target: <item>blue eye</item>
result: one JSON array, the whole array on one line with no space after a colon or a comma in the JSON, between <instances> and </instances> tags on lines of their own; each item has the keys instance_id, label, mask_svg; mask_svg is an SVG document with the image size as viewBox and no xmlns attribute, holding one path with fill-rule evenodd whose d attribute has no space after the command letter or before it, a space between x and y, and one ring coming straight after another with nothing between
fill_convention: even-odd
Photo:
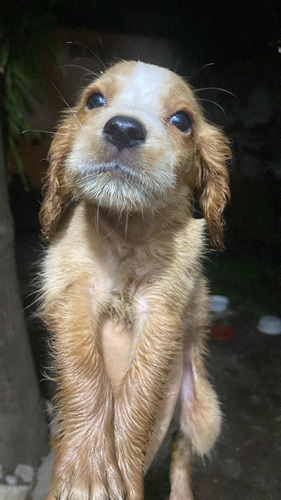
<instances>
[{"instance_id":1,"label":"blue eye","mask_svg":"<svg viewBox=\"0 0 281 500\"><path fill-rule=\"evenodd\" d=\"M99 93L94 93L88 98L87 103L87 107L88 109L92 109L105 106L106 102L105 98Z\"/></svg>"},{"instance_id":2,"label":"blue eye","mask_svg":"<svg viewBox=\"0 0 281 500\"><path fill-rule=\"evenodd\" d=\"M176 113L170 118L170 122L177 128L181 131L185 133L187 133L191 132L192 127L191 122L191 120L187 113L180 111Z\"/></svg>"}]
</instances>

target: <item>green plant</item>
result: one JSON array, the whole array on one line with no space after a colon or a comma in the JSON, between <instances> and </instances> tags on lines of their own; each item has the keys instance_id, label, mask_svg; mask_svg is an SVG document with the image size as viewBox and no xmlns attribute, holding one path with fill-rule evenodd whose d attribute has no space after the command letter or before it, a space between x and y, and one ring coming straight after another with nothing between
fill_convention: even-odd
<instances>
[{"instance_id":1,"label":"green plant","mask_svg":"<svg viewBox=\"0 0 281 500\"><path fill-rule=\"evenodd\" d=\"M56 2L48 0L43 4L35 0L26 0L7 3L2 14L3 23L0 34L1 39L0 52L1 94L1 101L0 106L4 155L10 150L13 155L17 165L19 173L27 190L28 186L24 172L24 166L17 149L16 138L24 131L30 130L27 116L33 112L32 97L42 102L45 96L46 84L43 67L46 63L46 57L57 61L57 56L51 38L55 24L55 17L52 12ZM25 140L32 140L39 133L32 131L24 135Z\"/></svg>"}]
</instances>

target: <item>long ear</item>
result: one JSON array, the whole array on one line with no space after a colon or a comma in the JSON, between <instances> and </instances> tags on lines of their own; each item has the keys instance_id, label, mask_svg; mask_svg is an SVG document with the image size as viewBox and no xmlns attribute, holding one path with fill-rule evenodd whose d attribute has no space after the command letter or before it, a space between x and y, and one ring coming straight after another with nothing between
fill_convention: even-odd
<instances>
[{"instance_id":1,"label":"long ear","mask_svg":"<svg viewBox=\"0 0 281 500\"><path fill-rule=\"evenodd\" d=\"M223 216L223 212L227 204L230 200L229 176L225 161L231 157L228 139L216 128L206 123L198 141L198 150L199 156L197 165L198 169L197 180L196 186L199 193L199 201L207 222L207 226L212 245L216 250L224 250L223 237L223 230L225 223Z\"/></svg>"},{"instance_id":2,"label":"long ear","mask_svg":"<svg viewBox=\"0 0 281 500\"><path fill-rule=\"evenodd\" d=\"M70 199L70 195L64 187L63 176L63 168L65 158L70 148L69 127L66 119L62 124L52 142L49 154L49 159L50 163L44 182L42 190L42 203L39 215L39 219L42 227L41 232L42 241L49 242L53 234L59 220L60 216Z\"/></svg>"}]
</instances>

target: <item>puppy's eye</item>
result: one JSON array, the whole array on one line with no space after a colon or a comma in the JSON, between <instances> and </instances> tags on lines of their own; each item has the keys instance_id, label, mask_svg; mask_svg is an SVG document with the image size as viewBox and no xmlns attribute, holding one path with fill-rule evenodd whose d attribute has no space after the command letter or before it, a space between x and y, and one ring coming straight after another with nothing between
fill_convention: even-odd
<instances>
[{"instance_id":1,"label":"puppy's eye","mask_svg":"<svg viewBox=\"0 0 281 500\"><path fill-rule=\"evenodd\" d=\"M106 100L101 93L94 93L88 98L87 103L87 107L88 109L92 109L105 106L106 102Z\"/></svg>"},{"instance_id":2,"label":"puppy's eye","mask_svg":"<svg viewBox=\"0 0 281 500\"><path fill-rule=\"evenodd\" d=\"M176 113L170 118L170 122L177 128L181 131L185 133L187 133L191 132L192 127L191 122L191 120L187 113L183 112L184 111L180 111Z\"/></svg>"}]
</instances>

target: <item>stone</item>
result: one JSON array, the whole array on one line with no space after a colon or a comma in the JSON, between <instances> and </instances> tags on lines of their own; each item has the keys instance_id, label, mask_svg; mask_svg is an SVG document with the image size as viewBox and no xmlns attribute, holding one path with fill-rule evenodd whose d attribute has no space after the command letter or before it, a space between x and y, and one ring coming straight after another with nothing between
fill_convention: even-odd
<instances>
[{"instance_id":1,"label":"stone","mask_svg":"<svg viewBox=\"0 0 281 500\"><path fill-rule=\"evenodd\" d=\"M5 477L5 481L7 485L13 486L17 485L18 481L18 479L15 475L9 474L8 473Z\"/></svg>"},{"instance_id":2,"label":"stone","mask_svg":"<svg viewBox=\"0 0 281 500\"><path fill-rule=\"evenodd\" d=\"M29 497L30 491L30 486L24 485L20 485L12 486L5 484L0 484L0 500L25 500Z\"/></svg>"},{"instance_id":3,"label":"stone","mask_svg":"<svg viewBox=\"0 0 281 500\"><path fill-rule=\"evenodd\" d=\"M15 474L18 476L19 476L23 483L32 483L35 473L34 474L34 469L29 465L22 464L18 464L15 470Z\"/></svg>"},{"instance_id":4,"label":"stone","mask_svg":"<svg viewBox=\"0 0 281 500\"><path fill-rule=\"evenodd\" d=\"M37 480L35 488L32 495L32 500L45 500L49 490L49 482L52 466L54 455L53 449L43 460L38 470L37 475Z\"/></svg>"}]
</instances>

